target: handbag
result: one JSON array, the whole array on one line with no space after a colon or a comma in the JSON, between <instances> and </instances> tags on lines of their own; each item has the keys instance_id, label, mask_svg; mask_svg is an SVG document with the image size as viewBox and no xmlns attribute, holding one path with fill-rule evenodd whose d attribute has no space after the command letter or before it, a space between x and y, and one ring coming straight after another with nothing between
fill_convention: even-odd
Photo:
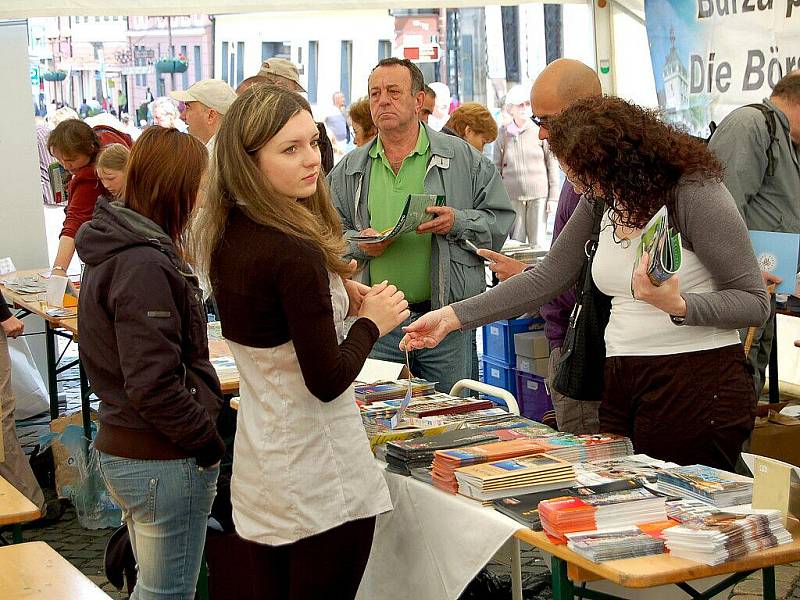
<instances>
[{"instance_id":1,"label":"handbag","mask_svg":"<svg viewBox=\"0 0 800 600\"><path fill-rule=\"evenodd\" d=\"M569 323L562 349L562 356L556 368L553 387L567 397L579 400L600 400L603 392L603 377L606 354L604 332L609 320L611 307L611 298L598 290L592 278L592 264L597 249L601 222L604 210L604 203L597 199L594 204L591 236L585 244L586 261L577 280L577 300L569 319Z\"/></svg>"}]
</instances>

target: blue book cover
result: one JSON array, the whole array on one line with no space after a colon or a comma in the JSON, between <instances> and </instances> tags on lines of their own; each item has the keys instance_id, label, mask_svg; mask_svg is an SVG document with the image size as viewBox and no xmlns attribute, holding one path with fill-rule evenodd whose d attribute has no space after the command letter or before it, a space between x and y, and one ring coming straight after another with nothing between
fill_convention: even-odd
<instances>
[{"instance_id":1,"label":"blue book cover","mask_svg":"<svg viewBox=\"0 0 800 600\"><path fill-rule=\"evenodd\" d=\"M768 272L781 278L783 282L777 286L776 293L783 294L795 294L796 278L798 263L798 254L800 247L800 234L796 233L769 232L763 231L749 231L750 237L759 266L762 271Z\"/></svg>"}]
</instances>

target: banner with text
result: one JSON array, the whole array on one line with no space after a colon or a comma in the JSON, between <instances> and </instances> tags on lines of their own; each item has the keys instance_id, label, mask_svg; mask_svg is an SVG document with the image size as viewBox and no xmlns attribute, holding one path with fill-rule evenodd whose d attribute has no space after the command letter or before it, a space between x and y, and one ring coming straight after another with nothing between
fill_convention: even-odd
<instances>
[{"instance_id":1,"label":"banner with text","mask_svg":"<svg viewBox=\"0 0 800 600\"><path fill-rule=\"evenodd\" d=\"M760 101L770 95L772 87L787 73L800 67L800 0L646 0L645 5L647 31L658 100L667 121L682 124L693 134L707 136L709 121L719 122L732 110L743 105Z\"/></svg>"}]
</instances>

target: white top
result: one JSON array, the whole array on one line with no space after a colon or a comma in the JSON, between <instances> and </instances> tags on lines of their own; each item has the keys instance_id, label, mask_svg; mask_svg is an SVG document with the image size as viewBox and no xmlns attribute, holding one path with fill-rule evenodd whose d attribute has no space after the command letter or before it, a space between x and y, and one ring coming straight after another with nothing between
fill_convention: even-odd
<instances>
[{"instance_id":1,"label":"white top","mask_svg":"<svg viewBox=\"0 0 800 600\"><path fill-rule=\"evenodd\" d=\"M240 374L240 405L237 417L231 496L234 522L238 534L245 539L269 545L282 545L321 533L350 521L373 516L391 510L392 506L385 480L373 456L354 396L352 386L332 402L324 403L312 395L306 388L292 341L273 348L254 348L228 341ZM340 276L330 275L331 296L339 342L344 337L342 324L348 308L348 297Z\"/></svg>"},{"instance_id":2,"label":"white top","mask_svg":"<svg viewBox=\"0 0 800 600\"><path fill-rule=\"evenodd\" d=\"M606 356L645 356L666 355L705 350L732 345L740 342L738 331L702 326L678 326L671 321L670 315L647 303L635 300L631 292L631 278L640 236L631 239L629 244L616 243L613 238L613 227L607 211L603 217L598 248L594 259L592 272L594 281L599 290L612 297L611 315L605 334ZM682 263L678 274L681 293L704 293L718 290L708 271L693 252L683 246L682 253Z\"/></svg>"}]
</instances>

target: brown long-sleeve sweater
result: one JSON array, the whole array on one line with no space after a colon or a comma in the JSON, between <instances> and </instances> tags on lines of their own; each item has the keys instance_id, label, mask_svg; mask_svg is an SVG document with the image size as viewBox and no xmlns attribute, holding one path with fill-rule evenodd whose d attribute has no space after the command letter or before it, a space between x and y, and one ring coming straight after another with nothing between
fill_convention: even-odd
<instances>
[{"instance_id":1,"label":"brown long-sleeve sweater","mask_svg":"<svg viewBox=\"0 0 800 600\"><path fill-rule=\"evenodd\" d=\"M219 307L223 336L242 345L261 348L275 347L292 340L306 386L313 395L323 401L331 401L343 393L355 379L379 334L377 326L369 319L361 318L354 323L343 343L339 346L334 323L328 275L320 252L309 243L251 220L237 206L231 211L220 246L212 258L211 275L214 296Z\"/></svg>"}]
</instances>

